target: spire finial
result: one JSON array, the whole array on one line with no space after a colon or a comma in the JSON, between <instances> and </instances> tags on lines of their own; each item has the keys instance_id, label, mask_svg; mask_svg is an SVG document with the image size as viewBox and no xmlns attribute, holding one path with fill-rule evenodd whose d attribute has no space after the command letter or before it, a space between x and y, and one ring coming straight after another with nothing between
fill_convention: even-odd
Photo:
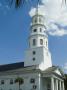
<instances>
[{"instance_id":1,"label":"spire finial","mask_svg":"<svg viewBox=\"0 0 67 90\"><path fill-rule=\"evenodd\" d=\"M38 12L39 0L37 0L36 10L36 14L38 14Z\"/></svg>"}]
</instances>

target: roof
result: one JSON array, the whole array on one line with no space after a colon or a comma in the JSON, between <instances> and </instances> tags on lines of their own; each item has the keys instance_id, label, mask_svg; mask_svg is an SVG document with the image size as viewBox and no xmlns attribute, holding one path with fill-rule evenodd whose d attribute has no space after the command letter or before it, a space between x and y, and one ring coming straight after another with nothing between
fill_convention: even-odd
<instances>
[{"instance_id":1,"label":"roof","mask_svg":"<svg viewBox=\"0 0 67 90\"><path fill-rule=\"evenodd\" d=\"M0 65L0 72L2 72L6 71L19 69L23 68L27 68L25 67L24 66L24 62L17 62L19 63L14 63L10 64ZM51 74L55 74L57 77L58 74L54 72L55 70L59 69L59 70L61 73L63 77L63 73L61 69L57 66L53 66L46 69L47 70L42 71L38 69L36 69L36 66L35 69L37 70L41 71L40 72L44 74L49 74L47 75ZM32 66L27 66L30 67Z\"/></svg>"},{"instance_id":2,"label":"roof","mask_svg":"<svg viewBox=\"0 0 67 90\"><path fill-rule=\"evenodd\" d=\"M19 63L14 63L10 64L0 65L0 72L11 70L19 69L20 68L24 68L24 62L17 62Z\"/></svg>"}]
</instances>

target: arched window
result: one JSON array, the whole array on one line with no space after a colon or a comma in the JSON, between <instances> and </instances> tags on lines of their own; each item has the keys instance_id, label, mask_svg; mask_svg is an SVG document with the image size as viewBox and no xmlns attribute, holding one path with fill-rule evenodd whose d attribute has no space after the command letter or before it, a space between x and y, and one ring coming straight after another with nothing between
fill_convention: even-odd
<instances>
[{"instance_id":1,"label":"arched window","mask_svg":"<svg viewBox=\"0 0 67 90\"><path fill-rule=\"evenodd\" d=\"M36 44L36 39L33 39L33 46L37 45Z\"/></svg>"},{"instance_id":2,"label":"arched window","mask_svg":"<svg viewBox=\"0 0 67 90\"><path fill-rule=\"evenodd\" d=\"M35 18L34 22L37 23L37 18Z\"/></svg>"},{"instance_id":3,"label":"arched window","mask_svg":"<svg viewBox=\"0 0 67 90\"><path fill-rule=\"evenodd\" d=\"M43 39L40 39L40 45L43 45Z\"/></svg>"},{"instance_id":4,"label":"arched window","mask_svg":"<svg viewBox=\"0 0 67 90\"><path fill-rule=\"evenodd\" d=\"M39 18L39 22L41 22L41 18Z\"/></svg>"},{"instance_id":5,"label":"arched window","mask_svg":"<svg viewBox=\"0 0 67 90\"><path fill-rule=\"evenodd\" d=\"M42 32L42 28L40 28L40 32Z\"/></svg>"}]
</instances>

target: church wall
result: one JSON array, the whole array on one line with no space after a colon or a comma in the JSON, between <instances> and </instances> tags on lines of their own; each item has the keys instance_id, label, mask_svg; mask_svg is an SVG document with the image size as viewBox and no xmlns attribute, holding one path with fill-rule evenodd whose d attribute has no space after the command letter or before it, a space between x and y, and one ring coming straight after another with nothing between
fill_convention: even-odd
<instances>
[{"instance_id":1,"label":"church wall","mask_svg":"<svg viewBox=\"0 0 67 90\"><path fill-rule=\"evenodd\" d=\"M24 63L25 66L37 65L42 62L43 58L43 48L41 47L39 48L33 48L26 51L26 57ZM37 52L35 53L37 54L33 55L33 51ZM35 58L35 60L32 59Z\"/></svg>"},{"instance_id":2,"label":"church wall","mask_svg":"<svg viewBox=\"0 0 67 90\"><path fill-rule=\"evenodd\" d=\"M0 90L19 90L19 88L18 83L15 83L15 79L18 77L20 77L24 79L24 84L23 84L19 87L21 87L21 90L33 90L33 88L36 88L36 90L41 90L40 87L40 78L38 73L31 73L23 74L19 74L11 75L13 74L9 75L8 76L8 72L7 75L4 75L0 76ZM36 81L34 83L30 83L32 82L29 80L34 79ZM13 84L10 84L10 80L12 79L13 80ZM4 80L4 84L1 84L1 81Z\"/></svg>"}]
</instances>

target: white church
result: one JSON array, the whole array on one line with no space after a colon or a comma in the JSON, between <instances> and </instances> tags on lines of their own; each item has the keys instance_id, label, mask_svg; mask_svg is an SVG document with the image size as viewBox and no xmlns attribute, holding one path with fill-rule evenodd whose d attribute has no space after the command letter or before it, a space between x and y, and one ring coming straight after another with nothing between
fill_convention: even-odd
<instances>
[{"instance_id":1,"label":"white church","mask_svg":"<svg viewBox=\"0 0 67 90\"><path fill-rule=\"evenodd\" d=\"M32 19L30 27L30 33L28 41L29 45L29 49L26 50L25 54L25 58L24 62L15 63L4 65L0 65L0 90L60 90L64 90L64 74L62 70L57 66L54 66L52 65L51 54L48 47L48 36L46 32L46 26L44 22L45 22L45 18L42 13L40 14L39 15L39 10L36 8L35 14L32 17ZM19 84L18 82L14 82L16 81L18 77L23 79L23 83L20 84L20 89L19 88Z\"/></svg>"}]
</instances>

